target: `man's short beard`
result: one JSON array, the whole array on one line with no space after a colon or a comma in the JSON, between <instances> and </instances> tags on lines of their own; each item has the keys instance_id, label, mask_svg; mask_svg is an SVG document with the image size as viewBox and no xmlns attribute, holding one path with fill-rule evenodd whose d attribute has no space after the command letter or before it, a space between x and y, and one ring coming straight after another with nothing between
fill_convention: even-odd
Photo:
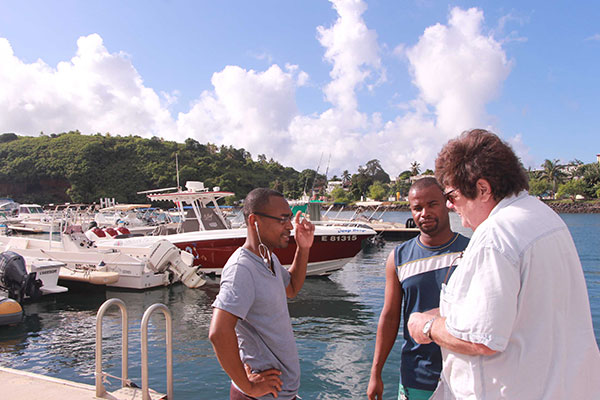
<instances>
[{"instance_id":1,"label":"man's short beard","mask_svg":"<svg viewBox=\"0 0 600 400\"><path fill-rule=\"evenodd\" d=\"M439 221L436 220L434 225L433 228L427 229L423 229L422 225L418 224L417 225L417 226L421 232L428 234L438 231L439 225Z\"/></svg>"}]
</instances>

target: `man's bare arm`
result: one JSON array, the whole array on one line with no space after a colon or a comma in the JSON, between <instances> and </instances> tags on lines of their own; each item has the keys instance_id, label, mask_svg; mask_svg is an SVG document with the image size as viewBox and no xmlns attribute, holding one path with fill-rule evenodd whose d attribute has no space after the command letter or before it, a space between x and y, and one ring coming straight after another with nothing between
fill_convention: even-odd
<instances>
[{"instance_id":1,"label":"man's bare arm","mask_svg":"<svg viewBox=\"0 0 600 400\"><path fill-rule=\"evenodd\" d=\"M383 391L383 382L381 378L381 372L397 337L401 315L402 293L402 289L396 273L396 269L394 257L394 252L390 252L386 262L386 280L384 304L379 320L377 332L375 349L367 393L369 400L378 400L382 399Z\"/></svg>"},{"instance_id":2,"label":"man's bare arm","mask_svg":"<svg viewBox=\"0 0 600 400\"><path fill-rule=\"evenodd\" d=\"M269 393L276 397L281 389L282 382L279 376L281 372L274 369L263 371L259 374L247 374L239 355L239 350L235 327L239 319L234 315L218 308L214 308L209 331L209 337L216 355L223 369L241 390L248 395L254 397L259 397Z\"/></svg>"}]
</instances>

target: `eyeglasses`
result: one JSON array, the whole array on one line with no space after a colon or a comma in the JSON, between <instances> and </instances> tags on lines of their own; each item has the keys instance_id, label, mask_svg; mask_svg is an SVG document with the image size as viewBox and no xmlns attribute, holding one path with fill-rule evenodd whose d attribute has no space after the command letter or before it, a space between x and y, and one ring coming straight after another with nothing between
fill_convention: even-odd
<instances>
[{"instance_id":1,"label":"eyeglasses","mask_svg":"<svg viewBox=\"0 0 600 400\"><path fill-rule=\"evenodd\" d=\"M293 218L293 214L287 215L289 216L279 217L273 216L259 212L254 212L252 213L263 217L264 217L273 219L279 221L281 225L285 225L288 222L292 223Z\"/></svg>"},{"instance_id":2,"label":"eyeglasses","mask_svg":"<svg viewBox=\"0 0 600 400\"><path fill-rule=\"evenodd\" d=\"M454 192L458 190L459 189L453 189L451 190L443 193L444 198L451 203L454 204L455 200L456 200L456 196L449 196Z\"/></svg>"}]
</instances>

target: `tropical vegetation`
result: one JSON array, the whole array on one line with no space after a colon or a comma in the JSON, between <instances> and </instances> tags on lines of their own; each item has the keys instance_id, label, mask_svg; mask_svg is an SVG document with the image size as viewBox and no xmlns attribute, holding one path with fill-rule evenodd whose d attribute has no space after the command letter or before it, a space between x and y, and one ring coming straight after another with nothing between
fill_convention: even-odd
<instances>
[{"instance_id":1,"label":"tropical vegetation","mask_svg":"<svg viewBox=\"0 0 600 400\"><path fill-rule=\"evenodd\" d=\"M429 168L422 173L419 161L412 161L407 169L392 180L377 159L370 160L353 174L344 169L340 177L332 177L341 183L330 193L326 193L327 177L311 169L297 171L261 154L254 160L249 152L229 146L218 146L210 143L202 144L191 138L182 143L155 138L147 139L138 136L84 135L77 131L47 135L41 133L39 137L22 136L12 133L0 134L0 196L12 197L19 202L57 203L68 202L92 203L106 197L113 198L118 202L146 202L145 197L137 192L158 188L177 187L177 169L181 187L188 180L203 181L206 187L215 187L236 193L227 200L233 202L242 199L254 187L270 187L281 192L290 199L300 198L304 194L314 194L313 198L345 203L368 199L379 200L405 200L414 177L434 174ZM574 200L583 197L588 199L600 197L600 163L585 164L577 159L562 166L558 160L548 160L537 170L530 170L530 193L546 199L564 198Z\"/></svg>"},{"instance_id":2,"label":"tropical vegetation","mask_svg":"<svg viewBox=\"0 0 600 400\"><path fill-rule=\"evenodd\" d=\"M546 159L539 170L529 170L530 193L537 196L548 199L558 199L567 198L574 201L577 199L591 199L600 198L600 163L595 163L585 164L579 160L573 160L566 164L561 165L557 159L552 160Z\"/></svg>"}]
</instances>

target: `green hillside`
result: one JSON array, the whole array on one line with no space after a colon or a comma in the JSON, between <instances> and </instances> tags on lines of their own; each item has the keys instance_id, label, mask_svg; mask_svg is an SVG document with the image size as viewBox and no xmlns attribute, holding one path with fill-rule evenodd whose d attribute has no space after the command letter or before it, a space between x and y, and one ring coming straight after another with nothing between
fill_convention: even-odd
<instances>
[{"instance_id":1,"label":"green hillside","mask_svg":"<svg viewBox=\"0 0 600 400\"><path fill-rule=\"evenodd\" d=\"M188 180L203 181L206 187L218 186L223 190L236 192L236 199L242 198L254 187L271 187L283 192L289 198L300 197L306 181L312 182L315 171L307 170L300 172L259 155L257 161L253 161L250 153L243 149L199 143L191 138L180 144L158 138L146 139L136 136L85 135L75 132L30 137L7 133L0 135L0 196L11 197L19 202L55 203L72 202L93 203L104 197L114 197L117 202L145 202L144 195L137 195L137 191L176 186L176 153L178 160L181 186Z\"/></svg>"}]
</instances>

